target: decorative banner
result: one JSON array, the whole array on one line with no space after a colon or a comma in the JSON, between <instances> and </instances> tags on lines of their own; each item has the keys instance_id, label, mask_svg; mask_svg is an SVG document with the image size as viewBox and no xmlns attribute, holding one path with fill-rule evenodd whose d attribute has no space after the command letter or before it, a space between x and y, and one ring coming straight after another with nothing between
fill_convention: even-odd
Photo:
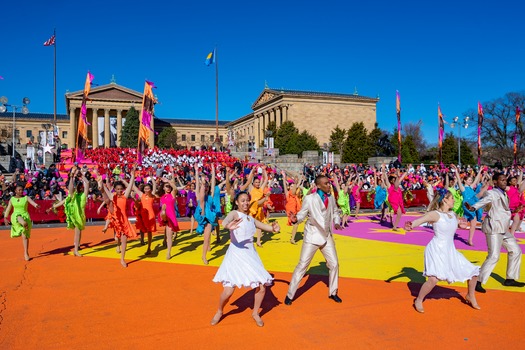
<instances>
[{"instance_id":1,"label":"decorative banner","mask_svg":"<svg viewBox=\"0 0 525 350\"><path fill-rule=\"evenodd\" d=\"M478 150L478 167L481 166L482 144L481 146L481 132L483 121L483 110L482 106L480 102L478 102Z\"/></svg>"},{"instance_id":2,"label":"decorative banner","mask_svg":"<svg viewBox=\"0 0 525 350\"><path fill-rule=\"evenodd\" d=\"M513 150L514 154L514 160L513 165L516 166L517 164L517 136L520 129L520 115L521 111L519 107L520 106L516 106L515 119L516 117L516 124L514 136L514 146Z\"/></svg>"},{"instance_id":3,"label":"decorative banner","mask_svg":"<svg viewBox=\"0 0 525 350\"><path fill-rule=\"evenodd\" d=\"M442 167L443 166L442 159L442 149L444 133L444 121L442 113L439 104L438 105L438 157L439 163Z\"/></svg>"},{"instance_id":4,"label":"decorative banner","mask_svg":"<svg viewBox=\"0 0 525 350\"><path fill-rule=\"evenodd\" d=\"M154 106L157 101L154 96L152 90L155 87L153 82L146 81L145 83L142 106L140 116L140 123L137 155L139 164L142 164L143 155L146 149L150 147L149 140L151 133L154 132L152 128L152 124L154 112Z\"/></svg>"},{"instance_id":5,"label":"decorative banner","mask_svg":"<svg viewBox=\"0 0 525 350\"><path fill-rule=\"evenodd\" d=\"M397 119L398 127L397 125L398 133L398 160L401 164L402 157L401 159L401 150L402 146L401 141L402 143L401 132L401 114L400 97L399 93L396 89L396 105Z\"/></svg>"},{"instance_id":6,"label":"decorative banner","mask_svg":"<svg viewBox=\"0 0 525 350\"><path fill-rule=\"evenodd\" d=\"M86 105L91 86L94 76L88 71L86 79L85 84L83 95L83 99L81 105L81 109L79 118L78 123L78 131L77 135L76 144L75 161L79 163L83 161L84 157L84 153L87 147L88 141L88 125L90 125L87 121L86 115L87 109Z\"/></svg>"}]
</instances>

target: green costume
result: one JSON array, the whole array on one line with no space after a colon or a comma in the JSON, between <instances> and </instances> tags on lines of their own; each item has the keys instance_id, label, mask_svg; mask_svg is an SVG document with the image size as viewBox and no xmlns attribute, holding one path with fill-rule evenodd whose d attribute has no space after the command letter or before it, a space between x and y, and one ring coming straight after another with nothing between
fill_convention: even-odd
<instances>
[{"instance_id":1,"label":"green costume","mask_svg":"<svg viewBox=\"0 0 525 350\"><path fill-rule=\"evenodd\" d=\"M454 207L451 209L460 217L464 216L463 215L463 206L462 208L463 197L460 191L459 191L454 188L451 187L447 189L451 192L454 198Z\"/></svg>"},{"instance_id":2,"label":"green costume","mask_svg":"<svg viewBox=\"0 0 525 350\"><path fill-rule=\"evenodd\" d=\"M73 195L69 194L66 199L64 205L66 217L67 228L70 229L77 228L83 230L85 227L86 220L85 209L87 201L87 197L84 192L80 193L76 193Z\"/></svg>"},{"instance_id":3,"label":"green costume","mask_svg":"<svg viewBox=\"0 0 525 350\"><path fill-rule=\"evenodd\" d=\"M32 223L28 211L28 200L27 196L18 198L16 197L11 197L10 202L13 208L13 212L11 216L11 237L19 237L23 234L28 238L30 238L30 232L32 227ZM26 230L17 220L20 215L28 225Z\"/></svg>"},{"instance_id":4,"label":"green costume","mask_svg":"<svg viewBox=\"0 0 525 350\"><path fill-rule=\"evenodd\" d=\"M343 216L344 215L350 215L351 212L349 200L349 194L344 191L339 191L338 196L337 203L341 210Z\"/></svg>"}]
</instances>

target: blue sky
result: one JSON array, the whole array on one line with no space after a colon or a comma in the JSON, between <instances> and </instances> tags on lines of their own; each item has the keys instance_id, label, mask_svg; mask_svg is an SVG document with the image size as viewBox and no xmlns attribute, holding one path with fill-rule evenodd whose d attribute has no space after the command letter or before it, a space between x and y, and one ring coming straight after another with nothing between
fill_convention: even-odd
<instances>
[{"instance_id":1,"label":"blue sky","mask_svg":"<svg viewBox=\"0 0 525 350\"><path fill-rule=\"evenodd\" d=\"M432 144L437 142L437 106L439 102L447 120L477 107L477 103L494 99L512 91L525 91L525 46L523 42L525 6L521 1L446 1L435 2L413 1L268 1L264 2L232 1L157 2L153 1L31 1L2 4L2 31L3 51L0 61L0 94L8 97L10 103L17 104L26 96L31 99L30 111L53 114L53 48L41 45L57 30L57 95L58 113L65 113L64 92L82 90L87 70L94 75L96 85L108 84L113 74L119 84L142 92L145 79L155 82L160 103L155 110L160 118L215 119L215 68L204 66L205 57L214 46L218 46L220 119L232 120L251 112L251 105L267 83L271 88L279 88L342 93L353 93L356 87L360 95L380 98L377 108L377 118L380 128L392 131L396 125L395 91L400 90L403 123L422 120L424 137Z\"/></svg>"}]
</instances>

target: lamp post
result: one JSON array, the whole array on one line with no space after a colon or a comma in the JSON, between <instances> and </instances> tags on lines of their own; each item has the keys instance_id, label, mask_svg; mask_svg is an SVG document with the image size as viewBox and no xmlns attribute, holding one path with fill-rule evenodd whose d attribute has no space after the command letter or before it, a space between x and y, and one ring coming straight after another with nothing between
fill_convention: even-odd
<instances>
[{"instance_id":1,"label":"lamp post","mask_svg":"<svg viewBox=\"0 0 525 350\"><path fill-rule=\"evenodd\" d=\"M458 128L458 165L460 169L461 167L461 128L463 128L467 129L469 125L468 123L469 121L469 117L467 116L463 118L463 121L459 121L459 120L458 116L454 117L453 122L449 125L453 128L457 126Z\"/></svg>"},{"instance_id":2,"label":"lamp post","mask_svg":"<svg viewBox=\"0 0 525 350\"><path fill-rule=\"evenodd\" d=\"M22 101L22 106L12 105L8 104L8 99L3 95L0 99L0 113L6 113L7 107L11 107L13 114L12 147L12 157L15 158L15 145L16 123L16 109L20 109L23 115L25 115L29 113L27 106L30 102L29 98L24 97Z\"/></svg>"}]
</instances>

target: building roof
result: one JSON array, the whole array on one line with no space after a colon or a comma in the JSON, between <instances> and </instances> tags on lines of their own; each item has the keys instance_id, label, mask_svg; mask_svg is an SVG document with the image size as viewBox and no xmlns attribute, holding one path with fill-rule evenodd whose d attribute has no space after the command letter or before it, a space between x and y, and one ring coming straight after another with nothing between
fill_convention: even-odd
<instances>
[{"instance_id":1,"label":"building roof","mask_svg":"<svg viewBox=\"0 0 525 350\"><path fill-rule=\"evenodd\" d=\"M33 113L23 114L18 111L15 115L15 119L35 120L53 122L54 118L54 114L42 113ZM0 120L13 120L13 112L5 112L0 114ZM57 114L57 120L61 121L65 120L69 121L69 116L65 114Z\"/></svg>"},{"instance_id":2,"label":"building roof","mask_svg":"<svg viewBox=\"0 0 525 350\"><path fill-rule=\"evenodd\" d=\"M329 92L307 91L301 90L281 89L265 88L252 105L252 110L256 110L259 106L266 105L283 98L284 97L303 98L318 99L328 99L348 101L372 102L378 102L380 98L377 98L362 96L356 93L351 94L345 93L333 93Z\"/></svg>"},{"instance_id":3,"label":"building roof","mask_svg":"<svg viewBox=\"0 0 525 350\"><path fill-rule=\"evenodd\" d=\"M167 123L174 125L202 125L202 126L206 125L215 126L216 122L215 120L208 120L192 119L162 118L158 118L161 120ZM231 122L229 121L223 121L219 120L218 123L219 126L223 126Z\"/></svg>"}]
</instances>

